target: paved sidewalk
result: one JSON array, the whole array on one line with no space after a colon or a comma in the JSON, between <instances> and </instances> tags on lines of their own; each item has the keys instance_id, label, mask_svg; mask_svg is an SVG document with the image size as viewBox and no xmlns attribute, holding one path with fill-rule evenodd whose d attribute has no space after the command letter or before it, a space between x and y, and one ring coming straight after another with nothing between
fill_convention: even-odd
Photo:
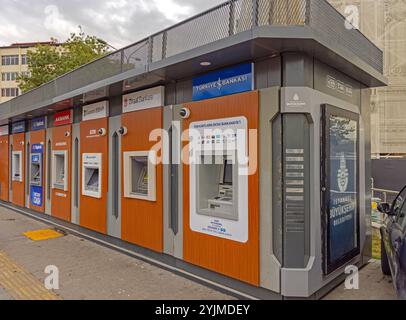
<instances>
[{"instance_id":1,"label":"paved sidewalk","mask_svg":"<svg viewBox=\"0 0 406 320\"><path fill-rule=\"evenodd\" d=\"M397 300L397 298L391 277L382 275L380 261L372 261L370 264L360 271L359 280L359 290L346 290L344 284L341 285L328 295L325 298L325 300Z\"/></svg>"},{"instance_id":2,"label":"paved sidewalk","mask_svg":"<svg viewBox=\"0 0 406 320\"><path fill-rule=\"evenodd\" d=\"M17 265L43 283L46 276L44 272L47 266L54 265L58 267L60 272L60 290L55 292L64 300L108 300L112 299L125 300L143 299L174 300L188 299L201 300L220 300L233 298L209 288L134 258L72 235L46 241L34 242L23 236L24 232L49 228L47 225L4 208L0 207L0 253L2 252ZM4 289L0 282L0 299L10 299L10 295ZM0 265L0 273L4 271Z\"/></svg>"},{"instance_id":3,"label":"paved sidewalk","mask_svg":"<svg viewBox=\"0 0 406 320\"><path fill-rule=\"evenodd\" d=\"M60 289L55 292L61 298L67 300L108 300L112 299L121 300L149 299L168 300L182 300L186 299L199 300L224 300L233 298L209 288L129 256L78 237L71 235L46 241L34 242L22 234L26 232L50 228L47 225L4 208L0 207L0 253L9 263L0 262L0 300L9 300L18 297L17 292L7 292L1 282L1 276L10 271L5 265L14 265L13 269L19 270L27 276L31 275L36 281L42 285L46 276L44 272L47 266L54 265L58 267L60 272ZM374 262L360 271L360 290L353 291L345 290L344 283L327 296L325 300L338 300L345 299L350 300L373 299L384 300L396 298L391 279L382 275L379 262Z\"/></svg>"}]
</instances>

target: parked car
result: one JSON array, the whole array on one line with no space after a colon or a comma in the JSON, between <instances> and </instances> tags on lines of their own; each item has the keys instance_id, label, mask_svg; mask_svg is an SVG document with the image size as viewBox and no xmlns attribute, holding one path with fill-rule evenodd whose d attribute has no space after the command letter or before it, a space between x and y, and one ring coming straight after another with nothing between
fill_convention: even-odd
<instances>
[{"instance_id":1,"label":"parked car","mask_svg":"<svg viewBox=\"0 0 406 320\"><path fill-rule=\"evenodd\" d=\"M378 210L386 215L381 231L382 240L381 245L382 271L385 275L391 275L394 281L395 287L400 298L406 299L406 185L391 205L387 203L382 203L378 205Z\"/></svg>"}]
</instances>

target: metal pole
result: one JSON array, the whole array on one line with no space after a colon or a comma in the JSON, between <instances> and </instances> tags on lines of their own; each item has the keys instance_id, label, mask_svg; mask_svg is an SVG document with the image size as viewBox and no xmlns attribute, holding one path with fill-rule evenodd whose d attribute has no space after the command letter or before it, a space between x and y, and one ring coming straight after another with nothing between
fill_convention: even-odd
<instances>
[{"instance_id":1,"label":"metal pole","mask_svg":"<svg viewBox=\"0 0 406 320\"><path fill-rule=\"evenodd\" d=\"M166 30L163 34L162 45L162 60L166 58L167 50L167 32Z\"/></svg>"},{"instance_id":2,"label":"metal pole","mask_svg":"<svg viewBox=\"0 0 406 320\"><path fill-rule=\"evenodd\" d=\"M148 65L152 64L153 58L153 38L151 37L149 37L148 42L148 56L147 61L148 59Z\"/></svg>"},{"instance_id":3,"label":"metal pole","mask_svg":"<svg viewBox=\"0 0 406 320\"><path fill-rule=\"evenodd\" d=\"M253 1L253 5L252 20L252 27L254 27L258 26L258 1L260 0L251 0Z\"/></svg>"},{"instance_id":4,"label":"metal pole","mask_svg":"<svg viewBox=\"0 0 406 320\"><path fill-rule=\"evenodd\" d=\"M229 34L230 36L234 35L234 31L235 17L235 0L230 0L229 7L230 7L229 26Z\"/></svg>"},{"instance_id":5,"label":"metal pole","mask_svg":"<svg viewBox=\"0 0 406 320\"><path fill-rule=\"evenodd\" d=\"M310 25L311 15L311 0L306 0L306 4L305 21L304 20L305 24L306 25Z\"/></svg>"}]
</instances>

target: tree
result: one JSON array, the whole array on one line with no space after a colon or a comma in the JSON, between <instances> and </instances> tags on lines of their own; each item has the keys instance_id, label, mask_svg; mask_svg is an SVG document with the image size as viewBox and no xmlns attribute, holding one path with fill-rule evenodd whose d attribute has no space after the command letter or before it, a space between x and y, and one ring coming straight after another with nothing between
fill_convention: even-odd
<instances>
[{"instance_id":1,"label":"tree","mask_svg":"<svg viewBox=\"0 0 406 320\"><path fill-rule=\"evenodd\" d=\"M34 50L27 51L28 69L28 74L21 74L17 79L20 88L22 92L26 92L36 88L60 76L109 53L109 46L105 41L93 36L87 35L80 29L79 34L72 33L67 41L59 45L57 40L53 39L53 45L37 45Z\"/></svg>"}]
</instances>

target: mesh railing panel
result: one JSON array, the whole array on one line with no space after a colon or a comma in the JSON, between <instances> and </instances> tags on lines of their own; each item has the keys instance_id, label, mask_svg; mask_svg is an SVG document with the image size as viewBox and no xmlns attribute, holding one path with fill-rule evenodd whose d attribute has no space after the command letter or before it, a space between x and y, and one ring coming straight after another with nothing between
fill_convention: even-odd
<instances>
[{"instance_id":1,"label":"mesh railing panel","mask_svg":"<svg viewBox=\"0 0 406 320\"><path fill-rule=\"evenodd\" d=\"M207 13L187 22L167 31L166 32L167 39L166 46L165 57L170 57L175 55L213 42L225 38L229 36L229 27L230 5L220 7L216 10Z\"/></svg>"},{"instance_id":2,"label":"mesh railing panel","mask_svg":"<svg viewBox=\"0 0 406 320\"><path fill-rule=\"evenodd\" d=\"M135 69L137 71L142 73L147 71L147 65L146 61L148 61L149 45L149 41L143 41L127 48L123 50L122 63L122 70L123 72Z\"/></svg>"},{"instance_id":3,"label":"mesh railing panel","mask_svg":"<svg viewBox=\"0 0 406 320\"><path fill-rule=\"evenodd\" d=\"M258 3L258 26L275 25L304 25L306 21L306 0L259 0Z\"/></svg>"},{"instance_id":4,"label":"mesh railing panel","mask_svg":"<svg viewBox=\"0 0 406 320\"><path fill-rule=\"evenodd\" d=\"M252 28L254 19L253 0L232 0L214 9L167 30L153 37L152 63L198 47L226 38L231 35L246 31Z\"/></svg>"}]
</instances>

